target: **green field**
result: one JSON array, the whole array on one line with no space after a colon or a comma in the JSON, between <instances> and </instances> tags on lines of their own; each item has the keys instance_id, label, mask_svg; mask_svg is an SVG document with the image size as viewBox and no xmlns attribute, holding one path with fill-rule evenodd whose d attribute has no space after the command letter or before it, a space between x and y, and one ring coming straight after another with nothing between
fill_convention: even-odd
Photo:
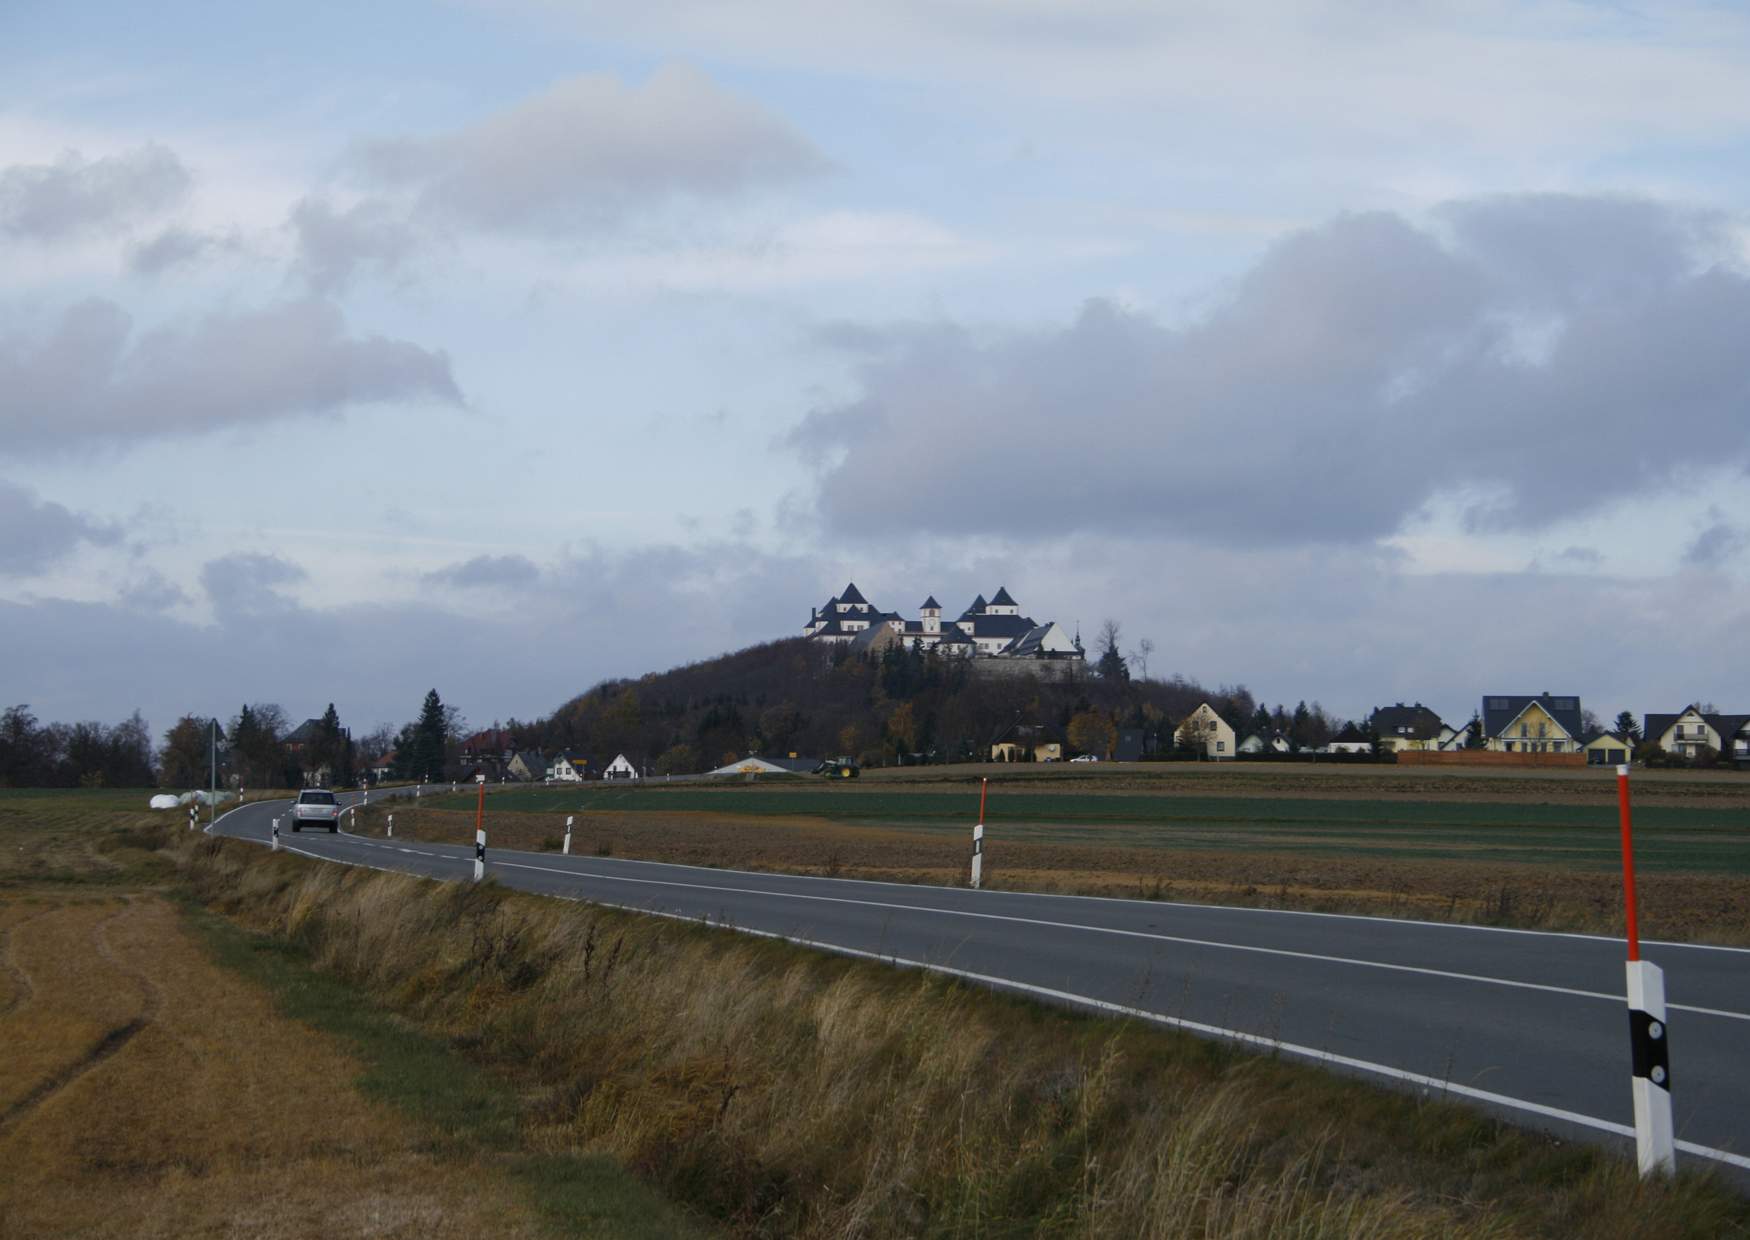
<instances>
[{"instance_id":1,"label":"green field","mask_svg":"<svg viewBox=\"0 0 1750 1240\"><path fill-rule=\"evenodd\" d=\"M1527 803L1061 793L993 790L987 812L987 831L1015 840L1100 846L1125 846L1532 863L1602 871L1620 865L1615 807ZM584 788L528 788L496 792L488 799L488 813L565 814L579 811L710 814L779 818L804 818L933 834L965 831L977 815L976 790L957 793L864 790L837 786L639 788L592 786ZM1734 809L1647 806L1635 810L1637 865L1646 870L1750 875L1750 813ZM434 809L473 809L473 797L448 795L433 799Z\"/></svg>"}]
</instances>

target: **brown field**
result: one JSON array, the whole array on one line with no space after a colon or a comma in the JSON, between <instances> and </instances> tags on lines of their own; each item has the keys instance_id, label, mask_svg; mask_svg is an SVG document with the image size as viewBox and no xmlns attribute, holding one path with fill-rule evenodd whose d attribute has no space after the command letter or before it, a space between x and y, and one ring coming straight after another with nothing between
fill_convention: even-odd
<instances>
[{"instance_id":1,"label":"brown field","mask_svg":"<svg viewBox=\"0 0 1750 1240\"><path fill-rule=\"evenodd\" d=\"M992 888L1380 915L1610 934L1622 932L1620 879L1609 871L1499 862L1314 853L1115 846L1004 840L994 827L985 851L984 884ZM967 846L958 838L805 817L758 817L687 811L602 810L578 814L571 851L701 866L944 885L967 882ZM1678 940L1750 945L1750 878L1737 875L1644 872L1639 877L1643 936ZM536 851L560 849L562 817L494 811L488 801L488 846ZM462 844L473 842L474 818L468 811L396 809L396 835ZM385 811L373 806L352 829L375 836L384 833Z\"/></svg>"},{"instance_id":2,"label":"brown field","mask_svg":"<svg viewBox=\"0 0 1750 1240\"><path fill-rule=\"evenodd\" d=\"M0 1007L0 1166L0 1233L9 1236L424 1236L537 1235L527 1206L489 1174L423 1151L418 1135L385 1106L369 1104L350 1086L359 1069L329 1038L278 1016L267 996L210 963L183 930L177 910L158 895L129 893L96 898L54 892L9 899L0 914L6 964Z\"/></svg>"},{"instance_id":3,"label":"brown field","mask_svg":"<svg viewBox=\"0 0 1750 1240\"><path fill-rule=\"evenodd\" d=\"M145 793L0 793L0 1168L0 1237L449 1237L654 1234L608 1222L627 1202L612 1182L602 1189L606 1206L592 1216L590 1202L555 1213L529 1185L531 1161L514 1148L485 1149L433 1127L394 1100L363 1092L366 1068L340 1036L285 1015L277 994L221 963L172 896L181 886L171 854L211 846L206 836L186 831L182 814L140 812ZM591 1181L630 1180L619 1169L592 1169ZM670 1211L664 1203L645 1215L662 1220ZM658 1234L693 1234L679 1225Z\"/></svg>"}]
</instances>

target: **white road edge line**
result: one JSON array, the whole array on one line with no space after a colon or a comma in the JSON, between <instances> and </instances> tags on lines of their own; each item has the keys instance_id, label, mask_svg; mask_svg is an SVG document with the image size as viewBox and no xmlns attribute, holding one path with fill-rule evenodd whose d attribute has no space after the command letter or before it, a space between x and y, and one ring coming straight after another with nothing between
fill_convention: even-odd
<instances>
[{"instance_id":1,"label":"white road edge line","mask_svg":"<svg viewBox=\"0 0 1750 1240\"><path fill-rule=\"evenodd\" d=\"M557 896L561 899L687 922L785 942L827 952L957 977L997 989L1014 990L1090 1009L1120 1015L1336 1065L1515 1110L1556 1119L1617 1136L1632 1138L1635 1130L1631 1126L1434 1078L1426 1075L1227 1028L1195 1022L1108 1001L955 968L717 922L708 918L574 896ZM1679 1139L1675 1145L1678 1150L1750 1171L1750 1157ZM405 875L405 872L282 846L286 850L314 859ZM576 877L575 871L554 870L558 873Z\"/></svg>"},{"instance_id":2,"label":"white road edge line","mask_svg":"<svg viewBox=\"0 0 1750 1240\"><path fill-rule=\"evenodd\" d=\"M499 860L490 863L498 867L538 871L573 877L594 877L601 882L617 882L850 905L1021 924L1122 937L1392 971L1574 996L1623 1004L1623 995L1416 966L1252 945L1238 944L1160 933L983 912L793 892L774 891L678 881L614 876L594 876L575 870ZM1672 1009L1750 1022L1750 1014L1672 1004Z\"/></svg>"}]
</instances>

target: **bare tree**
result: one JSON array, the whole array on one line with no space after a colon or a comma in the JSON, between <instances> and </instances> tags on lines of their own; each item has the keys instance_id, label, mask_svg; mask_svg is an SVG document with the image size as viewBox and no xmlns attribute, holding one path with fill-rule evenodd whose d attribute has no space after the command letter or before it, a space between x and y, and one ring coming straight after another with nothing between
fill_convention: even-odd
<instances>
[{"instance_id":1,"label":"bare tree","mask_svg":"<svg viewBox=\"0 0 1750 1240\"><path fill-rule=\"evenodd\" d=\"M1135 664L1138 670L1138 675L1141 680L1148 680L1148 663L1156 644L1150 639L1145 637L1139 640L1135 649L1130 656L1131 661Z\"/></svg>"}]
</instances>

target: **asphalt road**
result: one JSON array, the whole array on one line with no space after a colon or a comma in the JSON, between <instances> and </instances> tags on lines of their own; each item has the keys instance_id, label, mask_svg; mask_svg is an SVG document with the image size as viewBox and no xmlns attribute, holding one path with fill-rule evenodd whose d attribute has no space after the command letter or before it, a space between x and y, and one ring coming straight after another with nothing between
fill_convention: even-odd
<instances>
[{"instance_id":1,"label":"asphalt road","mask_svg":"<svg viewBox=\"0 0 1750 1240\"><path fill-rule=\"evenodd\" d=\"M1356 917L798 877L488 848L488 874L512 888L694 919L943 972L1057 1001L1128 1013L1205 1034L1248 1042L1412 1090L1449 1092L1529 1126L1633 1149L1629 1051L1622 940ZM1670 1015L1673 1100L1680 1155L1710 1159L1735 1178L1750 1183L1750 950L1649 943L1642 954L1665 970ZM344 833L282 834L281 846L320 859L454 880L471 878L474 846L367 838ZM264 843L290 802L262 802L231 811L215 827L222 834Z\"/></svg>"}]
</instances>

